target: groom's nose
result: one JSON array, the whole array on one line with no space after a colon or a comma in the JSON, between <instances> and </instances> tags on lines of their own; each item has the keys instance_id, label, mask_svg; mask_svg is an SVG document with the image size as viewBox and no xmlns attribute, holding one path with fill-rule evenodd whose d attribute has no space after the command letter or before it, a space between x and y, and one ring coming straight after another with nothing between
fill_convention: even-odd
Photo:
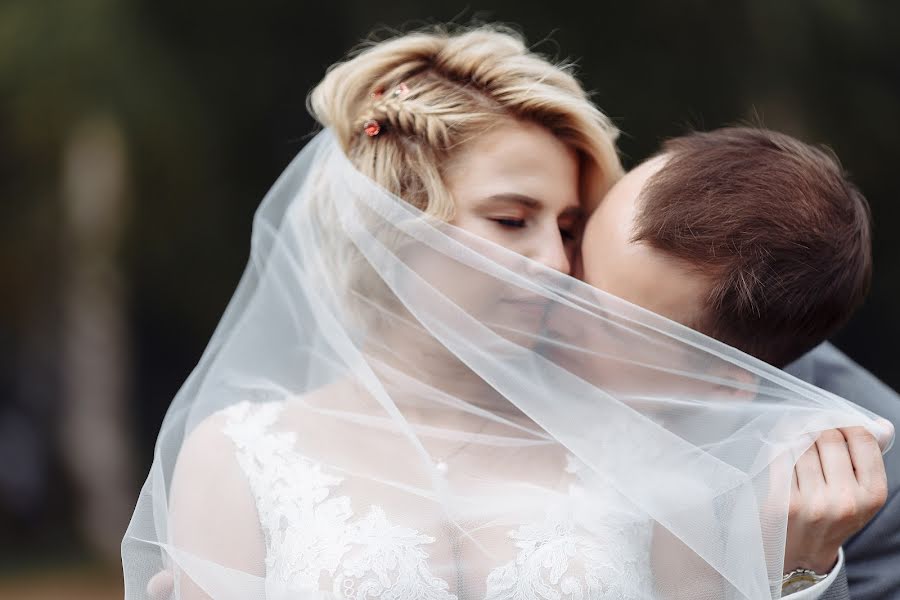
<instances>
[{"instance_id":1,"label":"groom's nose","mask_svg":"<svg viewBox=\"0 0 900 600\"><path fill-rule=\"evenodd\" d=\"M573 260L571 275L575 278L583 281L584 278L582 250L580 246L579 246L574 253Z\"/></svg>"}]
</instances>

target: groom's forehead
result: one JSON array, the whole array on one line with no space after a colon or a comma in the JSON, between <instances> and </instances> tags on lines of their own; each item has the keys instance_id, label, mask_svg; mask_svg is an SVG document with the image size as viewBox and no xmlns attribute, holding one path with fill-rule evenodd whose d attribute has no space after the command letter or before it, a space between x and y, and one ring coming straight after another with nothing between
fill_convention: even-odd
<instances>
[{"instance_id":1,"label":"groom's forehead","mask_svg":"<svg viewBox=\"0 0 900 600\"><path fill-rule=\"evenodd\" d=\"M639 181L644 184L664 167L670 158L669 154L663 153L656 154L643 161L627 172L626 176Z\"/></svg>"},{"instance_id":2,"label":"groom's forehead","mask_svg":"<svg viewBox=\"0 0 900 600\"><path fill-rule=\"evenodd\" d=\"M653 156L639 164L625 174L609 192L602 202L609 200L618 203L635 203L645 187L650 181L665 165L668 161L668 155L660 154Z\"/></svg>"}]
</instances>

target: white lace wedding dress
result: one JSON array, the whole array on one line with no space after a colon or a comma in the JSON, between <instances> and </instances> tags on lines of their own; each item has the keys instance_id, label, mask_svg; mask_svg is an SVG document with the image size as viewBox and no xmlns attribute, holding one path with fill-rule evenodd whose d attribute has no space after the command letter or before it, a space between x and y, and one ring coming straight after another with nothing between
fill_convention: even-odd
<instances>
[{"instance_id":1,"label":"white lace wedding dress","mask_svg":"<svg viewBox=\"0 0 900 600\"><path fill-rule=\"evenodd\" d=\"M569 482L566 500L547 506L542 520L505 529L502 543L494 543L490 551L472 571L485 574L477 582L463 572L457 547L453 554L453 569L434 567L432 553L436 537L398 520L389 507L358 502L348 490L347 474L301 455L296 449L296 432L278 431L275 427L286 405L282 401L255 404L243 402L225 410L224 434L234 443L237 460L250 486L266 542L266 578L269 585L283 589L321 592L323 598L438 600L481 598L488 600L517 600L636 599L648 596L649 526L625 508L624 502L611 490L602 497L608 500L602 524L589 535L576 522L577 506L587 484L576 461L571 459L566 470ZM447 530L433 533L446 537ZM465 565L473 565L470 555Z\"/></svg>"}]
</instances>

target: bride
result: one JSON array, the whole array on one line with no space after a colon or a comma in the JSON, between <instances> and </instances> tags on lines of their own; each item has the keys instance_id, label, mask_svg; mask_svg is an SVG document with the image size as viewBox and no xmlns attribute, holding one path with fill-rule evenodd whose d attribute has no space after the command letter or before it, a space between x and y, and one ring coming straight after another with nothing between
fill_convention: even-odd
<instances>
[{"instance_id":1,"label":"bride","mask_svg":"<svg viewBox=\"0 0 900 600\"><path fill-rule=\"evenodd\" d=\"M684 327L581 284L569 275L585 214L622 173L614 147L616 131L568 72L529 52L518 37L497 29L479 28L453 33L435 31L405 35L371 46L332 68L310 97L311 111L324 128L277 181L256 214L249 267L201 361L174 401L160 432L155 460L123 544L127 598L142 598L149 579L162 569L173 573L176 598L588 599L605 598L772 598L780 586L787 504L793 463L821 430L854 425L872 426L872 415ZM661 530L675 536L682 544L659 544Z\"/></svg>"}]
</instances>

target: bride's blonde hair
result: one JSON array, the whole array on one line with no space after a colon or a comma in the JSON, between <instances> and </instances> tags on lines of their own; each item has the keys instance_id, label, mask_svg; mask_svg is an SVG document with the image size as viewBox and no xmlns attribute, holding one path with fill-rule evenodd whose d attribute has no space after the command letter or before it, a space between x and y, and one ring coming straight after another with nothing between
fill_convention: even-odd
<instances>
[{"instance_id":1,"label":"bride's blonde hair","mask_svg":"<svg viewBox=\"0 0 900 600\"><path fill-rule=\"evenodd\" d=\"M309 97L309 107L316 120L333 131L353 165L384 188L432 216L448 221L452 219L454 203L442 179L442 171L465 141L506 118L541 124L578 153L593 182L591 194L599 196L623 174L615 147L617 131L606 116L592 104L568 66L556 65L529 50L519 35L497 27L481 26L453 31L438 29L407 34L363 48L344 62L334 65Z\"/></svg>"}]
</instances>

